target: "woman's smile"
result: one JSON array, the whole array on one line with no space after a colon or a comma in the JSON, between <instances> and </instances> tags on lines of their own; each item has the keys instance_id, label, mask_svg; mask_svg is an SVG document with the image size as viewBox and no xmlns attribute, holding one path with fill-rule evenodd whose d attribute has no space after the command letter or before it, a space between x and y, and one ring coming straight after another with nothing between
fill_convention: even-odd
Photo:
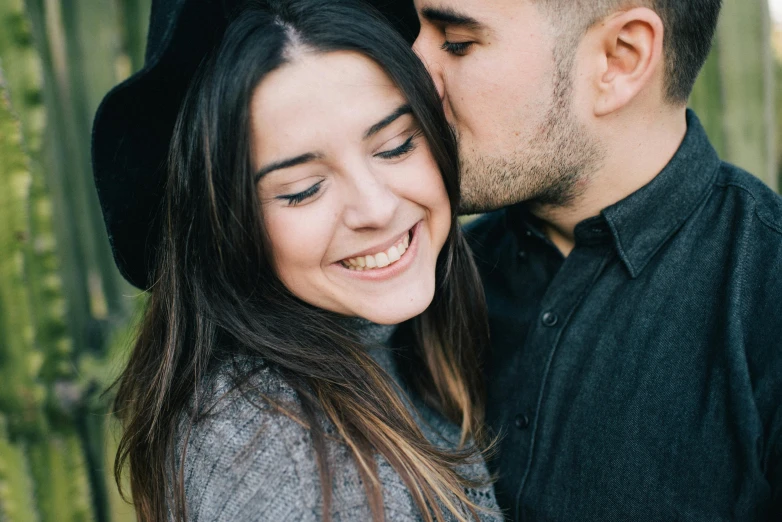
<instances>
[{"instance_id":1,"label":"woman's smile","mask_svg":"<svg viewBox=\"0 0 782 522\"><path fill-rule=\"evenodd\" d=\"M415 260L418 245L416 232L420 227L421 221L412 228L392 241L390 247L386 249L382 246L373 248L359 254L343 260L334 265L341 271L352 277L365 280L375 281L393 278L406 270Z\"/></svg>"}]
</instances>

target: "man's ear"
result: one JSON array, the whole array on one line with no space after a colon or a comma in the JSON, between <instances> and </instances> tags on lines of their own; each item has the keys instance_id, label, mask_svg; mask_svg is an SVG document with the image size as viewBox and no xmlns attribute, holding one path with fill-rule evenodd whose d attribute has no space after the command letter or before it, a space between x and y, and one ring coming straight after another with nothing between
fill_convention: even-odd
<instances>
[{"instance_id":1,"label":"man's ear","mask_svg":"<svg viewBox=\"0 0 782 522\"><path fill-rule=\"evenodd\" d=\"M658 14L647 8L634 8L610 16L590 29L595 47L591 47L600 54L599 68L596 72L595 79L596 96L594 104L594 116L605 116L627 105L641 92L652 85L659 78L664 78L664 56L663 52L664 26Z\"/></svg>"}]
</instances>

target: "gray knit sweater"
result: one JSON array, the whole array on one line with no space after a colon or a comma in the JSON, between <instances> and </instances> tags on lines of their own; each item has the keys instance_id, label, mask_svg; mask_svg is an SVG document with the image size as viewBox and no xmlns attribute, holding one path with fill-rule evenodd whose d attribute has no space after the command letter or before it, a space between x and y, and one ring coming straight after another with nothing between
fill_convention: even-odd
<instances>
[{"instance_id":1,"label":"gray knit sweater","mask_svg":"<svg viewBox=\"0 0 782 522\"><path fill-rule=\"evenodd\" d=\"M198 422L190 432L184 466L184 480L187 515L190 522L322 521L322 493L315 453L309 431L294 420L272 409L260 394L286 405L298 403L295 392L268 368L262 370L244 393L232 388L229 363L217 369L215 377L202 395L207 402L222 397L207 418ZM371 521L371 516L364 489L354 460L346 445L327 439L326 444L332 478L332 517L334 521ZM423 520L404 482L382 456L376 456L382 486L386 520L408 522ZM459 428L420 401L405 388L411 409L423 432L434 445L455 448L459 438ZM402 385L391 350L385 347L394 327L379 327L367 322L356 322L363 340L375 346L370 353L392 378ZM492 487L468 490L469 497L478 505L494 510L495 514L480 514L482 521L501 521ZM458 470L467 478L487 478L485 463L480 461ZM177 435L177 463L181 457L187 423L183 422Z\"/></svg>"}]
</instances>

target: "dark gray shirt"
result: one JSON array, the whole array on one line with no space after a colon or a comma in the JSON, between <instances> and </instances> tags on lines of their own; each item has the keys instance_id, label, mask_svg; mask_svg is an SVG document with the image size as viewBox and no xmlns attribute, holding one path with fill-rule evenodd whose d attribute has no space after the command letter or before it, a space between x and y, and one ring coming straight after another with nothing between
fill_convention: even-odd
<instances>
[{"instance_id":1,"label":"dark gray shirt","mask_svg":"<svg viewBox=\"0 0 782 522\"><path fill-rule=\"evenodd\" d=\"M575 227L576 249L565 259L543 233L522 204L484 216L467 231L484 280L489 306L493 349L488 361L488 423L504 435L497 458L489 465L499 478L495 489L500 504L514 520L535 521L782 521L782 200L756 178L718 159L694 113L687 113L688 133L673 160L649 185Z\"/></svg>"}]
</instances>

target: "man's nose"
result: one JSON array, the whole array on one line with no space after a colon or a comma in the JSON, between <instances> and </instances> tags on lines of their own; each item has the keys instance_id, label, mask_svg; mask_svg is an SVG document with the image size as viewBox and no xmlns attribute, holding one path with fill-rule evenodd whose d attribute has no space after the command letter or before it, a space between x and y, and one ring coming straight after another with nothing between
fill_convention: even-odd
<instances>
[{"instance_id":1,"label":"man's nose","mask_svg":"<svg viewBox=\"0 0 782 522\"><path fill-rule=\"evenodd\" d=\"M439 63L435 54L438 48L422 31L418 36L413 45L413 49L422 61L433 80L439 96L442 101L445 96L445 89L443 72L442 67Z\"/></svg>"}]
</instances>

